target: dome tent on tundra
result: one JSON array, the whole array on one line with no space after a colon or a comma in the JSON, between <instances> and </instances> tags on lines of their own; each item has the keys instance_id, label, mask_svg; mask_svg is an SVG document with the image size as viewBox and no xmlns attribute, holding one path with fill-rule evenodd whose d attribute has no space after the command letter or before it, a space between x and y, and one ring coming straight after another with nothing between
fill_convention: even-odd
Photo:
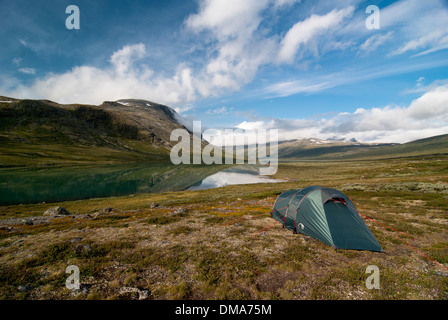
<instances>
[{"instance_id":1,"label":"dome tent on tundra","mask_svg":"<svg viewBox=\"0 0 448 320\"><path fill-rule=\"evenodd\" d=\"M350 199L340 191L334 189L317 186L312 186L298 190L292 190L282 193L277 199L271 212L271 216L295 233L299 233L310 236L337 249L344 249L365 250L382 252L381 246L366 225L358 213L354 205Z\"/></svg>"}]
</instances>

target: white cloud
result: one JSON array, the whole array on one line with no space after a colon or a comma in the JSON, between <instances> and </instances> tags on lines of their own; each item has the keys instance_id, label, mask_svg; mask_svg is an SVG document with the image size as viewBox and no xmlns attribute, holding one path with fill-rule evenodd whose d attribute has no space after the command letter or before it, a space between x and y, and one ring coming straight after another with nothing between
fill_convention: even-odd
<instances>
[{"instance_id":1,"label":"white cloud","mask_svg":"<svg viewBox=\"0 0 448 320\"><path fill-rule=\"evenodd\" d=\"M112 53L105 68L86 65L80 65L59 74L49 73L28 85L17 85L11 90L11 85L1 88L11 96L29 98L45 98L64 103L100 103L105 100L114 100L126 98L139 98L152 100L171 105L177 110L184 111L193 108L193 103L201 98L210 97L238 90L252 81L264 65L274 65L273 68L282 68L293 62L314 63L317 59L307 59L335 50L350 50L357 44L362 52L372 52L381 46L406 34L405 41L397 42L398 50L403 52L423 50L419 54L439 49L448 44L448 34L446 30L447 13L435 12L440 6L439 0L434 7L415 0L399 1L381 9L381 28L387 32L373 34L366 29L364 24L365 14L356 15L352 3L360 9L358 1L320 1L310 9L309 4L304 4L305 9L316 13L302 16L301 20L288 26L279 23L274 26L287 30L278 30L268 23L282 18L280 13L299 0L201 0L198 12L189 16L184 22L185 31L200 40L201 56L192 63L179 62L171 74L156 73L147 63L151 48L141 43L127 45ZM263 84L263 94L283 97L299 93L315 93L337 86L409 71L420 67L419 63L397 66L384 64L369 71L364 65L354 70L343 69L317 73L306 78L299 72L296 79L286 79L282 82ZM439 29L439 33L428 32L432 18ZM29 46L26 40L18 39L25 46ZM30 69L21 68L22 72L34 72ZM389 26L400 30L387 31ZM415 18L411 24L408 17ZM433 63L442 63L438 60Z\"/></svg>"},{"instance_id":2,"label":"white cloud","mask_svg":"<svg viewBox=\"0 0 448 320\"><path fill-rule=\"evenodd\" d=\"M300 93L313 93L321 91L328 88L333 85L328 82L323 82L311 83L306 81L300 80L294 80L290 81L286 81L272 84L265 89L265 93L272 94L276 97L284 97Z\"/></svg>"},{"instance_id":3,"label":"white cloud","mask_svg":"<svg viewBox=\"0 0 448 320\"><path fill-rule=\"evenodd\" d=\"M233 107L227 108L229 107L223 106L222 107L214 109L211 109L207 111L207 114L216 115L225 115L231 113L233 111Z\"/></svg>"},{"instance_id":4,"label":"white cloud","mask_svg":"<svg viewBox=\"0 0 448 320\"><path fill-rule=\"evenodd\" d=\"M279 129L279 140L286 140L312 137L326 139L335 137L348 139L355 137L358 141L367 142L396 142L401 143L430 136L448 133L448 83L435 86L427 86L428 90L407 106L388 106L369 109L359 108L352 113L344 112L329 118L323 118L319 120L301 119L272 119L268 121L261 120L255 121L244 121L235 127L246 130L268 129Z\"/></svg>"},{"instance_id":5,"label":"white cloud","mask_svg":"<svg viewBox=\"0 0 448 320\"><path fill-rule=\"evenodd\" d=\"M21 85L12 90L7 90L9 95L27 98L45 98L64 103L100 103L105 100L114 100L133 97L153 100L170 105L179 110L188 110L186 106L201 98L220 95L224 92L237 90L254 78L260 66L271 61L277 44L274 38L264 37L263 32L257 33L262 18L262 11L269 6L286 6L294 1L252 0L241 1L233 0L203 0L199 12L188 17L185 22L188 31L195 33L205 33L204 42L210 41L207 54L202 65L198 65L193 68L190 64L179 62L173 75L156 74L145 62L150 54L143 43L127 45L111 54L108 66L101 68L85 65L77 66L61 74L49 73L42 78L38 78L30 85Z\"/></svg>"},{"instance_id":6,"label":"white cloud","mask_svg":"<svg viewBox=\"0 0 448 320\"><path fill-rule=\"evenodd\" d=\"M337 116L321 128L320 132L324 134L344 136L354 136L360 141L393 142L403 142L432 135L448 133L448 85L445 84L431 89L410 103L410 105L402 107L398 106L388 106L380 108L373 108L368 110L360 109L352 113Z\"/></svg>"},{"instance_id":7,"label":"white cloud","mask_svg":"<svg viewBox=\"0 0 448 320\"><path fill-rule=\"evenodd\" d=\"M408 109L409 110L409 114L412 118L421 120L424 119L432 119L442 121L448 121L448 84L437 87L426 93L417 99L412 102Z\"/></svg>"},{"instance_id":8,"label":"white cloud","mask_svg":"<svg viewBox=\"0 0 448 320\"><path fill-rule=\"evenodd\" d=\"M390 39L393 33L391 30L390 32L389 32L385 34L376 34L370 37L360 46L360 50L364 51L368 53L374 51L380 46Z\"/></svg>"},{"instance_id":9,"label":"white cloud","mask_svg":"<svg viewBox=\"0 0 448 320\"><path fill-rule=\"evenodd\" d=\"M447 37L445 34L448 30L437 30L413 40L412 40L404 44L403 46L392 52L392 55L399 55L409 51L413 51L418 49L425 48L429 46L433 47L438 44L445 44Z\"/></svg>"},{"instance_id":10,"label":"white cloud","mask_svg":"<svg viewBox=\"0 0 448 320\"><path fill-rule=\"evenodd\" d=\"M22 60L22 58L18 57L16 57L12 59L12 63L17 66L19 66Z\"/></svg>"},{"instance_id":11,"label":"white cloud","mask_svg":"<svg viewBox=\"0 0 448 320\"><path fill-rule=\"evenodd\" d=\"M244 1L234 0L206 0L201 2L200 11L196 14L190 16L186 21L187 28L195 33L204 32L215 43L208 48L210 59L206 62L204 69L200 71L198 76L201 80L200 94L204 96L220 94L223 90L230 91L237 90L254 78L260 66L270 61L276 47L276 43L274 39L264 36L259 27L262 20L262 12L271 4L272 0L248 0Z\"/></svg>"},{"instance_id":12,"label":"white cloud","mask_svg":"<svg viewBox=\"0 0 448 320\"><path fill-rule=\"evenodd\" d=\"M292 63L301 46L306 44L319 35L335 27L341 23L343 19L351 15L355 8L351 6L347 8L339 10L334 10L324 15L318 15L314 14L302 21L297 22L286 34L282 40L280 45L281 47L278 56L278 61L282 63Z\"/></svg>"},{"instance_id":13,"label":"white cloud","mask_svg":"<svg viewBox=\"0 0 448 320\"><path fill-rule=\"evenodd\" d=\"M291 63L301 45L309 44L317 41L317 37L337 26L344 19L353 13L354 7L350 6L339 10L334 9L323 15L313 14L308 18L295 24L286 34L283 38L279 35L266 36L270 33L260 27L266 10L271 10L271 16L278 9L285 8L300 1L290 0L248 0L244 1L234 0L205 0L201 2L199 13L189 16L186 22L186 27L195 32L202 32L210 37L209 41L215 43L209 49L211 58L207 63L205 69L198 76L201 80L200 94L204 96L212 94L218 94L224 90L237 90L254 79L260 67L268 64ZM322 84L315 85L301 88L300 83L283 84L275 85L269 90L284 92L286 96L288 91L295 93L305 91L321 89ZM353 43L332 41L330 45L326 45L326 50L344 50ZM314 54L318 51L315 43L307 48Z\"/></svg>"},{"instance_id":14,"label":"white cloud","mask_svg":"<svg viewBox=\"0 0 448 320\"><path fill-rule=\"evenodd\" d=\"M113 53L110 59L110 61L114 69L118 76L125 76L129 72L133 72L133 68L134 62L144 57L146 53L146 47L141 43L139 44L125 46L121 49Z\"/></svg>"},{"instance_id":15,"label":"white cloud","mask_svg":"<svg viewBox=\"0 0 448 320\"><path fill-rule=\"evenodd\" d=\"M21 68L19 69L18 70L18 71L25 74L34 75L36 71L34 68Z\"/></svg>"},{"instance_id":16,"label":"white cloud","mask_svg":"<svg viewBox=\"0 0 448 320\"><path fill-rule=\"evenodd\" d=\"M101 69L90 66L79 66L61 74L48 73L45 77L36 79L30 86L19 85L13 90L9 90L8 94L15 97L24 98L43 98L52 100L62 103L85 103L98 104L106 100L115 100L132 97L152 100L168 104L177 104L178 110L187 110L188 102L194 100L196 94L190 69L180 65L172 77L154 76L154 72L147 66L143 64L137 64L138 60L146 56L145 46L141 44L125 46L111 55L110 64L107 68Z\"/></svg>"},{"instance_id":17,"label":"white cloud","mask_svg":"<svg viewBox=\"0 0 448 320\"><path fill-rule=\"evenodd\" d=\"M221 39L226 37L237 36L241 37L246 35L250 35L258 26L261 20L259 14L260 10L266 7L268 0L247 0L243 1L237 0L202 0L200 7L200 12L189 17L185 24L192 29L197 31L210 30Z\"/></svg>"},{"instance_id":18,"label":"white cloud","mask_svg":"<svg viewBox=\"0 0 448 320\"><path fill-rule=\"evenodd\" d=\"M399 55L408 52L424 50L416 53L422 55L448 48L448 26L446 22L448 19L448 11L444 0L425 1L415 0L402 0L388 6L381 11L381 28L387 29L392 28L396 29L398 35L397 48L391 52L391 55Z\"/></svg>"}]
</instances>

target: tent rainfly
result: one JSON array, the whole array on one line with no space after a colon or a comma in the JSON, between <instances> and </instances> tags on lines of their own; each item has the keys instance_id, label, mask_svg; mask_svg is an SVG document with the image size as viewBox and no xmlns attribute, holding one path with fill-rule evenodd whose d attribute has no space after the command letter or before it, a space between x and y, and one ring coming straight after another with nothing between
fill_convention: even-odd
<instances>
[{"instance_id":1,"label":"tent rainfly","mask_svg":"<svg viewBox=\"0 0 448 320\"><path fill-rule=\"evenodd\" d=\"M306 188L298 190L293 190L285 192L278 197L271 212L271 216L295 233L299 233L313 237L337 249L347 249L377 251L381 252L382 248L359 215L354 205L346 195L339 191L334 189L317 186L311 186Z\"/></svg>"}]
</instances>

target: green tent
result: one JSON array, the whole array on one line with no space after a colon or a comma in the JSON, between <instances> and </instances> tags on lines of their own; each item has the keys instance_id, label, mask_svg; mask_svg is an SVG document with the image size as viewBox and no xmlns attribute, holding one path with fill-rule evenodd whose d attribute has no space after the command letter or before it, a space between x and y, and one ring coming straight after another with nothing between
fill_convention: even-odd
<instances>
[{"instance_id":1,"label":"green tent","mask_svg":"<svg viewBox=\"0 0 448 320\"><path fill-rule=\"evenodd\" d=\"M299 233L313 237L337 249L348 249L378 251L382 251L382 248L359 215L355 207L348 197L339 191L334 189L317 186L311 186L300 190L293 190L285 192L278 197L271 212L272 217L283 224L283 226L291 230L295 233Z\"/></svg>"}]
</instances>

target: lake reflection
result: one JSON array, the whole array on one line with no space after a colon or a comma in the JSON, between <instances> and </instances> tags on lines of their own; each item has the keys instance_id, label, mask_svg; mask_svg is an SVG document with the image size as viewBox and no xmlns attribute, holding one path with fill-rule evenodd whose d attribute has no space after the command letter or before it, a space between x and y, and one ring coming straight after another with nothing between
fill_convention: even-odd
<instances>
[{"instance_id":1,"label":"lake reflection","mask_svg":"<svg viewBox=\"0 0 448 320\"><path fill-rule=\"evenodd\" d=\"M223 170L208 177L203 180L200 185L190 187L188 190L198 190L216 188L225 186L230 185L253 184L260 183L271 183L282 182L282 180L278 180L263 176L258 175L258 171L252 171L240 169L240 172L236 172L238 171L233 168L231 169Z\"/></svg>"},{"instance_id":2,"label":"lake reflection","mask_svg":"<svg viewBox=\"0 0 448 320\"><path fill-rule=\"evenodd\" d=\"M0 168L0 205L8 205L47 202L56 202L137 194L184 190L191 189L196 190L214 188L232 184L274 182L269 179L258 176L258 168L251 166L235 166L215 165L211 166L201 165L183 165L161 164L157 165L143 164L128 164L126 165L54 167L22 168Z\"/></svg>"}]
</instances>

